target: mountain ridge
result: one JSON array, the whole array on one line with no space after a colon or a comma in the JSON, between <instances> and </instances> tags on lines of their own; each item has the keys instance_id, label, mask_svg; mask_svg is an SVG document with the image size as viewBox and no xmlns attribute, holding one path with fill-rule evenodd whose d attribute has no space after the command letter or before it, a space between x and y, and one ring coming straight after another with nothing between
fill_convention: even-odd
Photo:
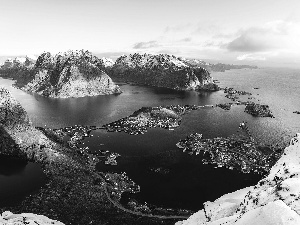
<instances>
[{"instance_id":1,"label":"mountain ridge","mask_svg":"<svg viewBox=\"0 0 300 225\"><path fill-rule=\"evenodd\" d=\"M174 55L162 54L157 55L149 54L143 54L135 53L133 54L120 56L115 63L107 72L113 79L119 79L126 81L160 87L164 87L179 90L208 90L212 91L219 90L218 86L214 82L208 71L202 67L193 65Z\"/></svg>"},{"instance_id":2,"label":"mountain ridge","mask_svg":"<svg viewBox=\"0 0 300 225\"><path fill-rule=\"evenodd\" d=\"M10 61L6 61L1 68L1 72L4 77L12 78L17 80L15 85L25 91L39 94L48 97L59 98L80 97L101 95L114 94L120 94L121 90L104 71L105 65L106 62L92 55L89 51L80 50L78 51L70 51L53 55L49 52L45 52L40 55L35 62L31 61L26 64L27 60L23 63L17 63L15 59L11 64Z\"/></svg>"}]
</instances>

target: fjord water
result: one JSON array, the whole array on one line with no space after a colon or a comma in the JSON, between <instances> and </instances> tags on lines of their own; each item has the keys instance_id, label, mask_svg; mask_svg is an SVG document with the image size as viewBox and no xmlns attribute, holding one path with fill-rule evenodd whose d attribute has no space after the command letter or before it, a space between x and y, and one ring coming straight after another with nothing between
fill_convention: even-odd
<instances>
[{"instance_id":1,"label":"fjord water","mask_svg":"<svg viewBox=\"0 0 300 225\"><path fill-rule=\"evenodd\" d=\"M212 73L214 79L218 79L221 87L232 87L236 89L251 92L258 102L268 105L276 118L256 118L243 112L245 106L233 106L230 111L225 111L219 108L206 108L191 112L183 117L182 125L173 131L158 129L149 129L145 135L132 136L124 133L108 133L102 130L93 131L93 137L84 140L84 146L89 146L92 151L105 150L119 153L118 166L97 165L98 170L115 172L126 172L131 179L141 186L141 192L132 196L126 196L121 200L126 201L128 197L133 197L146 202L160 206L193 209L199 209L204 201L212 201L224 194L254 184L259 180L260 176L252 174L243 174L237 171L223 168L216 168L212 165L202 165L201 156L189 155L176 148L176 143L190 134L195 132L202 133L204 138L210 138L218 136L226 136L236 133L240 122L246 121L255 139L260 143L285 145L295 133L300 130L299 115L291 113L296 110L300 110L298 85L300 81L300 70L266 69L248 70L233 70L222 73ZM122 95L99 96L74 99L49 99L33 94L28 94L11 87L13 81L0 79L0 84L8 88L26 110L35 126L44 126L56 128L78 124L99 126L114 121L131 114L136 110L144 106L154 106L176 104L214 105L218 103L230 102L222 91L209 93L187 92L181 92L160 88L126 84L120 84L123 91Z\"/></svg>"},{"instance_id":2,"label":"fjord water","mask_svg":"<svg viewBox=\"0 0 300 225\"><path fill-rule=\"evenodd\" d=\"M30 162L25 162L27 161L14 157L0 156L0 206L10 206L16 204L22 200L25 196L30 194L40 188L45 182L46 177L43 172L41 168L38 164Z\"/></svg>"}]
</instances>

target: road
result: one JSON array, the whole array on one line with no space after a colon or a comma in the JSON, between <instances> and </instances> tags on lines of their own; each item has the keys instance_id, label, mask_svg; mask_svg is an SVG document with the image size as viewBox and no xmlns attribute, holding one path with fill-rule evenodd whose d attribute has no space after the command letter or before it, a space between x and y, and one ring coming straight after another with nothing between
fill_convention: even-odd
<instances>
[{"instance_id":1,"label":"road","mask_svg":"<svg viewBox=\"0 0 300 225\"><path fill-rule=\"evenodd\" d=\"M190 217L188 216L171 216L155 215L149 214L133 211L124 207L119 203L115 201L111 198L109 193L107 189L107 184L104 178L100 174L100 178L104 184L104 190L106 195L108 199L114 206L123 211L127 213L128 213L139 216L151 218L164 219L186 219Z\"/></svg>"}]
</instances>

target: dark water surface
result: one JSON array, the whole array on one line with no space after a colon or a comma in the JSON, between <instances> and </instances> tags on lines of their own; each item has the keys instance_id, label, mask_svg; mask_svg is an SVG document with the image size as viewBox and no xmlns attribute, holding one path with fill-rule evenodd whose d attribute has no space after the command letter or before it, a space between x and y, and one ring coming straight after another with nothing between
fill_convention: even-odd
<instances>
[{"instance_id":1,"label":"dark water surface","mask_svg":"<svg viewBox=\"0 0 300 225\"><path fill-rule=\"evenodd\" d=\"M37 190L45 183L46 177L43 172L41 168L38 164L30 162L26 162L26 161L18 158L5 156L0 156L0 206L8 206L13 205L18 203L27 195L31 194Z\"/></svg>"},{"instance_id":2,"label":"dark water surface","mask_svg":"<svg viewBox=\"0 0 300 225\"><path fill-rule=\"evenodd\" d=\"M243 174L235 170L232 171L224 168L216 168L212 165L201 165L201 154L192 156L177 149L175 144L181 139L194 132L202 133L204 138L212 138L218 136L226 137L237 132L239 123L245 120L257 142L265 144L286 144L295 133L300 130L300 116L291 112L300 109L299 97L300 93L298 86L300 82L300 75L299 70L259 69L257 70L234 70L223 73L213 73L214 79L219 79L221 87L230 87L251 92L256 101L270 106L275 118L256 118L243 112L245 106L233 106L230 111L225 111L219 108L206 108L191 112L184 116L181 126L173 131L158 129L149 129L145 135L132 136L124 133L108 133L102 130L93 131L93 137L84 140L84 146L89 146L92 151L105 150L119 153L118 166L110 166L99 164L96 169L104 171L126 172L131 179L141 186L141 192L133 196L141 201L167 207L194 209L199 209L204 201L212 201L224 194L254 184L261 178L257 175L251 174ZM136 110L144 106L153 106L177 104L214 105L218 103L230 102L222 91L209 93L199 93L194 91L182 92L159 88L126 84L120 84L123 91L122 95L99 96L74 99L49 99L36 95L32 95L11 87L13 81L0 79L0 84L8 88L27 111L35 126L47 126L53 128L58 128L78 124L99 126L114 121L131 114Z\"/></svg>"}]
</instances>

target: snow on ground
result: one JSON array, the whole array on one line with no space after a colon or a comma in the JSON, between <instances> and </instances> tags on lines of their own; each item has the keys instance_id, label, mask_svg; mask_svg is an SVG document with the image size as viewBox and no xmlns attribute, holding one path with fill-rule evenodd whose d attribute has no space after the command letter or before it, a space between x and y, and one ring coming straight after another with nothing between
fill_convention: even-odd
<instances>
[{"instance_id":1,"label":"snow on ground","mask_svg":"<svg viewBox=\"0 0 300 225\"><path fill-rule=\"evenodd\" d=\"M49 219L48 217L42 215L38 215L30 213L14 214L8 211L6 211L2 213L2 216L0 213L0 224L7 225L21 225L25 224L30 225L38 224L43 225L64 225L64 224L58 221Z\"/></svg>"},{"instance_id":2,"label":"snow on ground","mask_svg":"<svg viewBox=\"0 0 300 225\"><path fill-rule=\"evenodd\" d=\"M102 57L102 61L103 61L105 67L110 67L114 65L114 63L112 59L104 57Z\"/></svg>"},{"instance_id":3,"label":"snow on ground","mask_svg":"<svg viewBox=\"0 0 300 225\"><path fill-rule=\"evenodd\" d=\"M174 63L175 66L182 67L187 67L187 65L183 62L177 59L174 59L174 58L170 60L173 64Z\"/></svg>"},{"instance_id":4,"label":"snow on ground","mask_svg":"<svg viewBox=\"0 0 300 225\"><path fill-rule=\"evenodd\" d=\"M266 205L247 212L240 217L234 224L237 225L299 225L300 223L300 216L283 202L284 201L278 200L277 201L271 202Z\"/></svg>"},{"instance_id":5,"label":"snow on ground","mask_svg":"<svg viewBox=\"0 0 300 225\"><path fill-rule=\"evenodd\" d=\"M283 155L271 169L269 175L260 181L255 186L243 189L223 196L213 202L208 202L204 203L204 209L194 214L188 220L177 222L176 225L262 225L300 225L300 139L300 132L290 141L290 146L286 148Z\"/></svg>"},{"instance_id":6,"label":"snow on ground","mask_svg":"<svg viewBox=\"0 0 300 225\"><path fill-rule=\"evenodd\" d=\"M15 61L21 62L19 63L24 63L26 60L26 58L24 57L17 57L16 56Z\"/></svg>"}]
</instances>

